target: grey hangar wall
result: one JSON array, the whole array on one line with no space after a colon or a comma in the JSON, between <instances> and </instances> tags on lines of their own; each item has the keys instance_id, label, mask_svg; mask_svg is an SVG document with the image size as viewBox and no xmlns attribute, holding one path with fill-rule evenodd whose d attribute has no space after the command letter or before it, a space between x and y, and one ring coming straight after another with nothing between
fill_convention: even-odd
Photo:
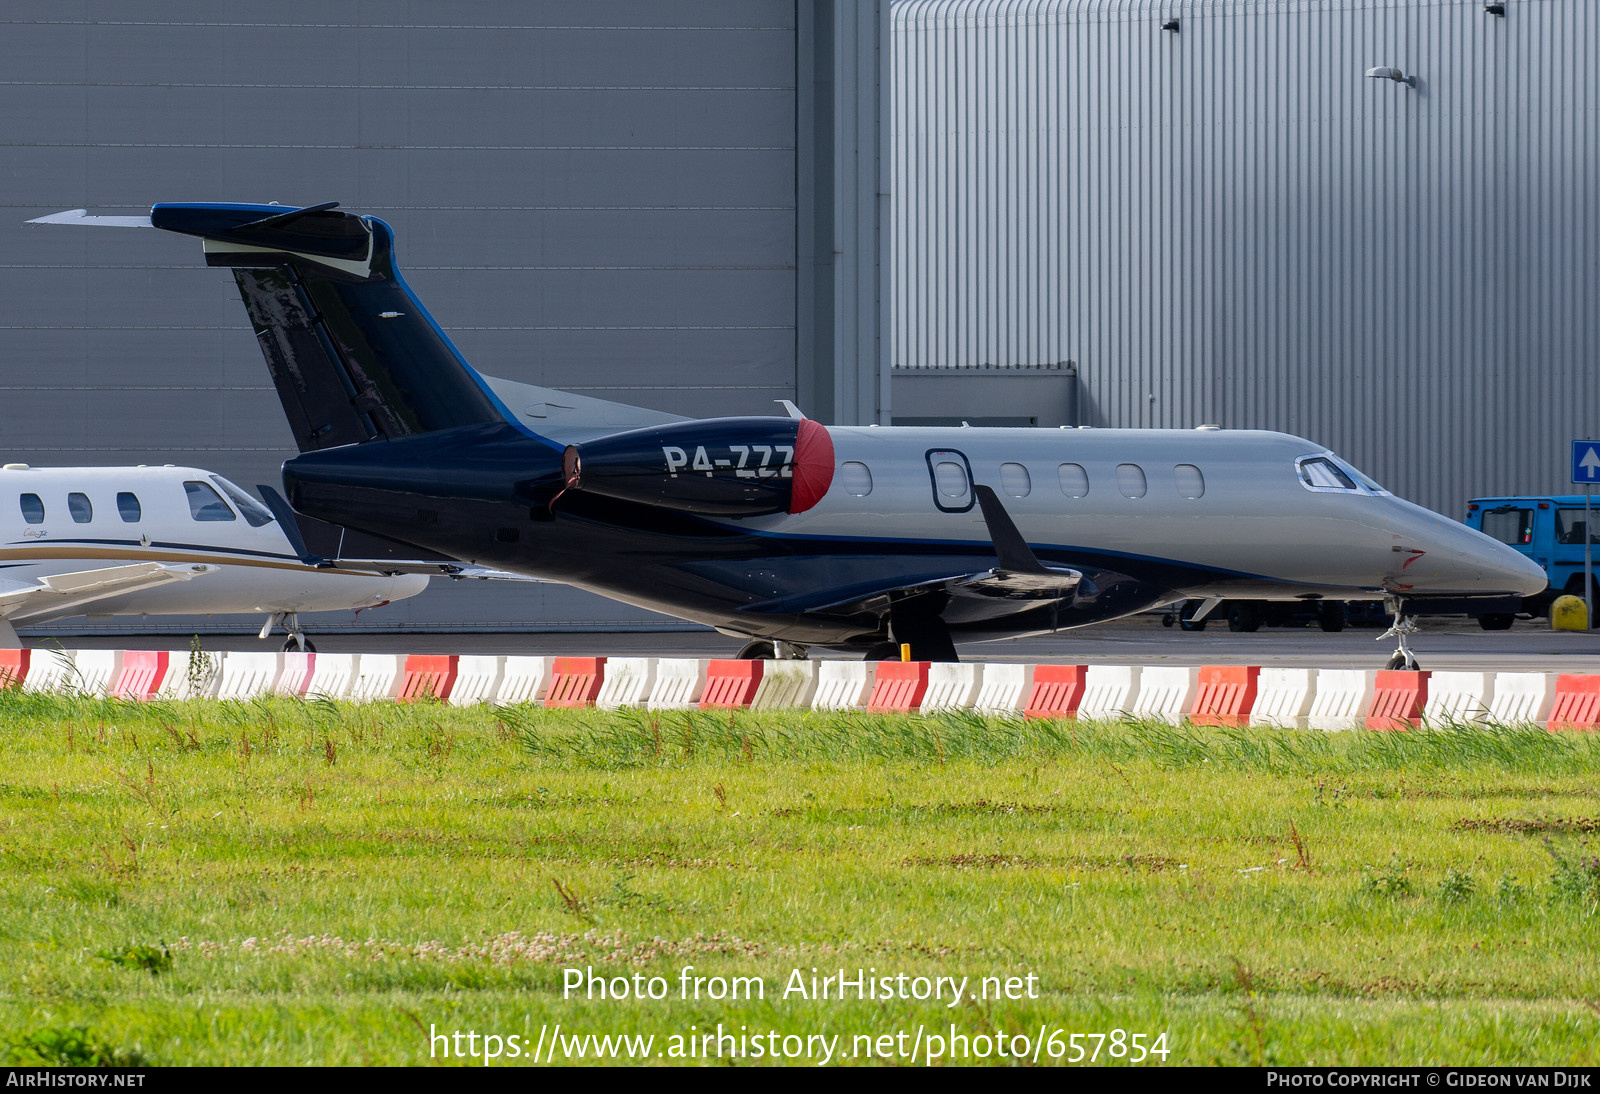
<instances>
[{"instance_id":1,"label":"grey hangar wall","mask_svg":"<svg viewBox=\"0 0 1600 1094\"><path fill-rule=\"evenodd\" d=\"M1188 427L1204 423L1289 431L1329 445L1400 494L1459 519L1472 494L1567 491L1567 440L1600 433L1600 250L1596 217L1600 167L1600 5L1590 0L1507 0L1502 18L1478 0L898 0L893 7L892 299L889 318L896 417L907 411L906 384L930 390L987 392L990 413L1093 426ZM1364 76L1372 67L1398 67L1416 86Z\"/></svg>"},{"instance_id":2,"label":"grey hangar wall","mask_svg":"<svg viewBox=\"0 0 1600 1094\"><path fill-rule=\"evenodd\" d=\"M774 413L773 399L798 399L822 421L879 421L886 402L877 301L883 296L880 92L888 23L886 0L551 0L373 4L347 0L281 0L270 5L152 0L17 0L0 13L0 212L0 443L5 460L41 464L189 463L249 485L274 482L293 445L229 273L204 267L196 242L145 231L23 228L24 219L66 207L136 213L161 200L330 201L384 218L396 228L401 265L414 289L473 365L491 374L694 415ZM355 618L330 613L307 621L313 631L349 627L474 628L669 625L673 620L562 587L436 581L424 596ZM186 631L224 621L151 619L51 629Z\"/></svg>"}]
</instances>

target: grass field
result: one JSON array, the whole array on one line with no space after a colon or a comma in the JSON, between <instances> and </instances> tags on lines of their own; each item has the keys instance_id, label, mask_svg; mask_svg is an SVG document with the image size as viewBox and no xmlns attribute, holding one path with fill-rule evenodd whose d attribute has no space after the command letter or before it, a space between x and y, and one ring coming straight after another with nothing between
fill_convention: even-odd
<instances>
[{"instance_id":1,"label":"grass field","mask_svg":"<svg viewBox=\"0 0 1600 1094\"><path fill-rule=\"evenodd\" d=\"M1075 1052L1126 1064L1135 1032L1173 1063L1600 1063L1599 860L1600 740L1521 727L1335 734L1118 724L814 714L561 712L282 701L140 705L28 695L0 691L0 1057L4 1062L138 1060L159 1064L446 1063L438 1049L493 1044L565 1063L583 1034L654 1036L645 1058L671 1063L715 1027L761 1040L760 1063L804 1045L797 1062L927 1059L939 1036L944 1058L966 1063L987 1044L994 1062L1066 1063ZM916 988L916 977L968 977L962 999L827 999L783 990L842 969ZM573 968L604 978L660 977L661 1000L562 998ZM736 976L764 988L760 999L706 997ZM1001 999L972 999L987 976Z\"/></svg>"}]
</instances>

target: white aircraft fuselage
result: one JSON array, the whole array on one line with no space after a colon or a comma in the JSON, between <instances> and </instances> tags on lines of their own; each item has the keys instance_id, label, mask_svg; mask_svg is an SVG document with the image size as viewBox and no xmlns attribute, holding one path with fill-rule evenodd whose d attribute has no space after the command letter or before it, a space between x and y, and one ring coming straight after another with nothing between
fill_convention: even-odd
<instances>
[{"instance_id":1,"label":"white aircraft fuselage","mask_svg":"<svg viewBox=\"0 0 1600 1094\"><path fill-rule=\"evenodd\" d=\"M16 640L13 627L75 616L279 614L368 608L414 595L426 588L427 577L315 568L301 562L270 511L234 484L202 469L174 466L38 468L12 464L0 470L0 642Z\"/></svg>"}]
</instances>

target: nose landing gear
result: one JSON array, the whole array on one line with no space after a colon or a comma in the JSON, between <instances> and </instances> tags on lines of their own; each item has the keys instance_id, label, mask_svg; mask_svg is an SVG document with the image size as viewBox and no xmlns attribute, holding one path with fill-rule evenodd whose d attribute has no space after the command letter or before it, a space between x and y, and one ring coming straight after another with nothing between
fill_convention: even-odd
<instances>
[{"instance_id":1,"label":"nose landing gear","mask_svg":"<svg viewBox=\"0 0 1600 1094\"><path fill-rule=\"evenodd\" d=\"M1385 608L1394 618L1390 628L1377 637L1378 641L1392 637L1397 639L1398 647L1386 664L1386 670L1416 671L1420 668L1407 639L1420 631L1415 618L1402 615L1404 603L1400 597L1386 596L1384 600Z\"/></svg>"},{"instance_id":2,"label":"nose landing gear","mask_svg":"<svg viewBox=\"0 0 1600 1094\"><path fill-rule=\"evenodd\" d=\"M315 652L315 646L307 638L299 623L297 612L276 612L269 615L258 637L265 640L277 625L282 624L289 635L282 648L282 652Z\"/></svg>"}]
</instances>

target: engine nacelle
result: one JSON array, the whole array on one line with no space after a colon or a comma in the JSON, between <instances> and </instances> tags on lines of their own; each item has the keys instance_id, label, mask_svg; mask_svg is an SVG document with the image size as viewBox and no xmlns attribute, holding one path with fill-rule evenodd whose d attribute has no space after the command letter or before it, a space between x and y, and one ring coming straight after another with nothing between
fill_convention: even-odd
<instances>
[{"instance_id":1,"label":"engine nacelle","mask_svg":"<svg viewBox=\"0 0 1600 1094\"><path fill-rule=\"evenodd\" d=\"M619 433L565 448L563 466L566 488L693 514L735 517L802 512L814 506L828 490L834 474L834 449L826 427L811 420L777 417L744 417L698 420Z\"/></svg>"}]
</instances>

